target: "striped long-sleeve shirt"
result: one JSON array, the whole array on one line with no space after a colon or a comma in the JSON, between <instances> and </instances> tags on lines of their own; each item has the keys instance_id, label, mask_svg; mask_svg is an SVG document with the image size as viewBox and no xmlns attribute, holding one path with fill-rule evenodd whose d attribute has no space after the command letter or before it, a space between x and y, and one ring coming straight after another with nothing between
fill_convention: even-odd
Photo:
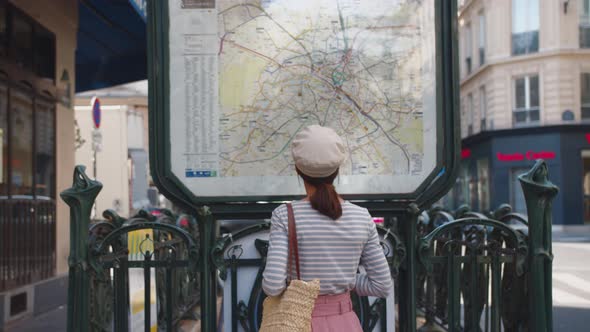
<instances>
[{"instance_id":1,"label":"striped long-sleeve shirt","mask_svg":"<svg viewBox=\"0 0 590 332\"><path fill-rule=\"evenodd\" d=\"M338 220L334 220L313 209L308 201L296 201L292 203L294 212L299 252L301 280L320 279L320 294L339 294L349 290L355 290L356 294L380 297L386 297L392 289L392 279L378 236L375 224L367 210L363 208L346 201L342 205L343 215ZM286 287L288 246L288 214L286 205L281 205L272 212L268 257L263 276L262 288L267 295L274 296L281 294ZM297 279L294 264L292 270L292 279ZM359 265L364 268L364 272L359 273Z\"/></svg>"}]
</instances>

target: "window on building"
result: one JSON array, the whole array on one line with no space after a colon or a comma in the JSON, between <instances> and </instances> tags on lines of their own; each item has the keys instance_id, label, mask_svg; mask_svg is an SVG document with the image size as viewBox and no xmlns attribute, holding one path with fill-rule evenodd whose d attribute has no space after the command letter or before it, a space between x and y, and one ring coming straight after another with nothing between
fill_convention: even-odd
<instances>
[{"instance_id":1,"label":"window on building","mask_svg":"<svg viewBox=\"0 0 590 332\"><path fill-rule=\"evenodd\" d=\"M468 132L468 136L473 135L473 131L474 117L473 96L470 92L467 97L467 103L466 108L467 116Z\"/></svg>"},{"instance_id":2,"label":"window on building","mask_svg":"<svg viewBox=\"0 0 590 332\"><path fill-rule=\"evenodd\" d=\"M454 192L455 188L454 187L449 190L449 192L439 200L439 205L449 209L454 209L456 208L456 204L454 200L455 196L456 196Z\"/></svg>"},{"instance_id":3,"label":"window on building","mask_svg":"<svg viewBox=\"0 0 590 332\"><path fill-rule=\"evenodd\" d=\"M55 111L53 103L41 99L36 103L35 112L35 194L39 197L55 197Z\"/></svg>"},{"instance_id":4,"label":"window on building","mask_svg":"<svg viewBox=\"0 0 590 332\"><path fill-rule=\"evenodd\" d=\"M46 78L52 81L55 80L56 46L55 35L50 31L36 22L25 14L11 5L6 4L6 2L0 0L0 56L4 56L5 60L9 60L30 71L42 78Z\"/></svg>"},{"instance_id":5,"label":"window on building","mask_svg":"<svg viewBox=\"0 0 590 332\"><path fill-rule=\"evenodd\" d=\"M479 95L480 107L479 105L480 113L480 130L484 132L487 128L487 98L485 86L481 86L479 90Z\"/></svg>"},{"instance_id":6,"label":"window on building","mask_svg":"<svg viewBox=\"0 0 590 332\"><path fill-rule=\"evenodd\" d=\"M35 28L34 40L35 54L34 65L35 63L35 73L39 76L51 80L55 80L55 61L56 63L55 37L53 33L38 24Z\"/></svg>"},{"instance_id":7,"label":"window on building","mask_svg":"<svg viewBox=\"0 0 590 332\"><path fill-rule=\"evenodd\" d=\"M27 69L33 71L33 36L34 38L33 29L33 22L18 10L12 10L12 35L10 40L13 59L20 65Z\"/></svg>"},{"instance_id":8,"label":"window on building","mask_svg":"<svg viewBox=\"0 0 590 332\"><path fill-rule=\"evenodd\" d=\"M468 164L463 162L460 167L460 171L455 184L454 193L455 195L454 200L457 207L463 204L468 204L471 202L469 189L470 177L468 170Z\"/></svg>"},{"instance_id":9,"label":"window on building","mask_svg":"<svg viewBox=\"0 0 590 332\"><path fill-rule=\"evenodd\" d=\"M539 0L512 0L512 55L519 55L537 52L539 48Z\"/></svg>"},{"instance_id":10,"label":"window on building","mask_svg":"<svg viewBox=\"0 0 590 332\"><path fill-rule=\"evenodd\" d=\"M581 48L590 48L590 0L579 0L579 6L580 10L579 19L579 42Z\"/></svg>"},{"instance_id":11,"label":"window on building","mask_svg":"<svg viewBox=\"0 0 590 332\"><path fill-rule=\"evenodd\" d=\"M465 123L464 119L467 119L466 104L466 98L461 98L460 103L460 108L461 128L461 135L462 137L466 137L467 134L466 129Z\"/></svg>"},{"instance_id":12,"label":"window on building","mask_svg":"<svg viewBox=\"0 0 590 332\"><path fill-rule=\"evenodd\" d=\"M465 27L465 65L467 75L471 74L472 68L472 31L471 24L467 23Z\"/></svg>"},{"instance_id":13,"label":"window on building","mask_svg":"<svg viewBox=\"0 0 590 332\"><path fill-rule=\"evenodd\" d=\"M35 94L32 89L8 86L0 80L0 140L2 144L0 148L0 196L25 196L29 198L55 198L56 190L56 170L55 163L56 157L55 144L56 140L55 125L55 102L52 96ZM10 111L6 108L10 97Z\"/></svg>"},{"instance_id":14,"label":"window on building","mask_svg":"<svg viewBox=\"0 0 590 332\"><path fill-rule=\"evenodd\" d=\"M512 168L510 171L510 178L511 204L514 212L525 214L527 213L526 204L523 191L520 183L518 179L518 176L527 172L529 170L526 168Z\"/></svg>"},{"instance_id":15,"label":"window on building","mask_svg":"<svg viewBox=\"0 0 590 332\"><path fill-rule=\"evenodd\" d=\"M489 164L488 159L481 159L477 161L477 165L478 193L479 211L482 212L488 211L490 208L489 185Z\"/></svg>"},{"instance_id":16,"label":"window on building","mask_svg":"<svg viewBox=\"0 0 590 332\"><path fill-rule=\"evenodd\" d=\"M590 120L590 73L581 73L581 80L580 84L581 88L581 120Z\"/></svg>"},{"instance_id":17,"label":"window on building","mask_svg":"<svg viewBox=\"0 0 590 332\"><path fill-rule=\"evenodd\" d=\"M5 82L0 82L0 196L6 196L8 193L8 133L7 103L8 101L7 86Z\"/></svg>"},{"instance_id":18,"label":"window on building","mask_svg":"<svg viewBox=\"0 0 590 332\"><path fill-rule=\"evenodd\" d=\"M0 2L0 55L2 56L6 56L7 54L7 40L8 42L7 34L8 28L7 30L8 25L7 14L7 7L6 3L2 2L1 4Z\"/></svg>"},{"instance_id":19,"label":"window on building","mask_svg":"<svg viewBox=\"0 0 590 332\"><path fill-rule=\"evenodd\" d=\"M33 101L31 95L27 93L12 89L10 93L10 102L11 106L10 123L11 128L9 142L10 147L11 185L10 195L25 195L29 196L33 195L33 150L34 146L33 137L33 120Z\"/></svg>"},{"instance_id":20,"label":"window on building","mask_svg":"<svg viewBox=\"0 0 590 332\"><path fill-rule=\"evenodd\" d=\"M478 210L478 187L476 171L468 160L465 160L461 163L459 172L453 191L454 196L453 201L456 207L466 204L473 210Z\"/></svg>"},{"instance_id":21,"label":"window on building","mask_svg":"<svg viewBox=\"0 0 590 332\"><path fill-rule=\"evenodd\" d=\"M515 97L513 113L513 124L516 126L536 124L540 121L539 90L539 80L538 75L532 75L515 79L514 83L515 91Z\"/></svg>"},{"instance_id":22,"label":"window on building","mask_svg":"<svg viewBox=\"0 0 590 332\"><path fill-rule=\"evenodd\" d=\"M41 94L35 90L29 78L35 75L35 79L44 78L55 82L56 42L54 34L8 2L0 0L0 56L5 64L11 68L11 76L0 77L0 196L50 197L55 199L55 101L49 92Z\"/></svg>"},{"instance_id":23,"label":"window on building","mask_svg":"<svg viewBox=\"0 0 590 332\"><path fill-rule=\"evenodd\" d=\"M469 195L470 199L469 204L472 210L476 211L480 210L478 198L478 183L477 174L475 173L476 169L471 168L470 170L469 181L469 186L468 186L470 194Z\"/></svg>"},{"instance_id":24,"label":"window on building","mask_svg":"<svg viewBox=\"0 0 590 332\"><path fill-rule=\"evenodd\" d=\"M486 23L485 16L483 12L482 11L479 15L479 50L478 48L479 54L479 62L480 66L484 65L485 64L485 60L486 38Z\"/></svg>"}]
</instances>

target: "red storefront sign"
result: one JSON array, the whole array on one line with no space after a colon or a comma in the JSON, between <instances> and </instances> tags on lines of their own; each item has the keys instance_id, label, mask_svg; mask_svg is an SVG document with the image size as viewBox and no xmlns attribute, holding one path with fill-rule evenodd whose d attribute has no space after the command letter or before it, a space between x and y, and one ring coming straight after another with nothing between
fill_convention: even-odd
<instances>
[{"instance_id":1,"label":"red storefront sign","mask_svg":"<svg viewBox=\"0 0 590 332\"><path fill-rule=\"evenodd\" d=\"M556 155L555 152L549 151L528 151L525 153L513 153L507 154L498 152L496 156L498 160L504 162L508 162L528 160L544 159L546 160L551 159L555 159Z\"/></svg>"},{"instance_id":2,"label":"red storefront sign","mask_svg":"<svg viewBox=\"0 0 590 332\"><path fill-rule=\"evenodd\" d=\"M472 153L471 150L472 149L463 148L461 151L461 159L466 159L470 157Z\"/></svg>"}]
</instances>

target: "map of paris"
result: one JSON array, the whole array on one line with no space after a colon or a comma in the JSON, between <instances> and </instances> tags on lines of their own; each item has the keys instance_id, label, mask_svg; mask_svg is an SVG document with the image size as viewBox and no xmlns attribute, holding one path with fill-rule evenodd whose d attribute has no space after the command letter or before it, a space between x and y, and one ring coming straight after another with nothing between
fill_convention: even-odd
<instances>
[{"instance_id":1,"label":"map of paris","mask_svg":"<svg viewBox=\"0 0 590 332\"><path fill-rule=\"evenodd\" d=\"M272 0L246 1L218 0L214 8L198 9L171 2L170 49L171 130L185 142L172 147L174 173L190 187L214 190L221 185L227 188L219 194L240 195L289 195L299 191L290 152L290 142L300 129L312 123L332 127L343 137L348 148L348 157L340 173L340 186L345 193L381 193L408 192L415 189L434 168L436 157L435 43L432 0L316 0L312 1Z\"/></svg>"}]
</instances>

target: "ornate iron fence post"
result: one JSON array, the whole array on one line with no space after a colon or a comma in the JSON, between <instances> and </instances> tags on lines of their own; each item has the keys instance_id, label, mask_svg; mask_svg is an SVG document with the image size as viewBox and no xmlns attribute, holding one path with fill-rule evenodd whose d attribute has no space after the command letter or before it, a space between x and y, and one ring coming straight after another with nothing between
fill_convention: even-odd
<instances>
[{"instance_id":1,"label":"ornate iron fence post","mask_svg":"<svg viewBox=\"0 0 590 332\"><path fill-rule=\"evenodd\" d=\"M529 264L530 268L529 279L530 285L529 298L529 307L531 311L531 331L540 332L552 332L552 261L553 257L552 250L552 201L558 192L558 187L548 180L548 169L544 160L538 160L530 171L518 177L523 189L528 213L529 233Z\"/></svg>"},{"instance_id":2,"label":"ornate iron fence post","mask_svg":"<svg viewBox=\"0 0 590 332\"><path fill-rule=\"evenodd\" d=\"M102 188L102 183L89 179L85 172L85 166L76 166L74 173L72 187L62 192L60 196L70 208L70 255L68 259L69 267L68 307L67 330L69 331L84 332L89 330L89 298L90 280L88 270L88 234L90 219L90 215L95 199Z\"/></svg>"},{"instance_id":3,"label":"ornate iron fence post","mask_svg":"<svg viewBox=\"0 0 590 332\"><path fill-rule=\"evenodd\" d=\"M420 215L420 210L416 204L411 204L405 214L405 218L401 220L400 229L406 249L406 259L400 270L399 281L399 316L400 330L404 332L416 332L416 277L416 249L417 227L418 216Z\"/></svg>"},{"instance_id":4,"label":"ornate iron fence post","mask_svg":"<svg viewBox=\"0 0 590 332\"><path fill-rule=\"evenodd\" d=\"M423 325L418 328L417 332L440 332L446 331L436 324L437 305L436 300L437 294L437 289L440 289L440 278L442 273L439 266L435 267L430 271L425 268L424 264L419 265L421 271L425 276L425 293L421 302L419 297L418 300L418 306L423 308L425 321ZM423 226L417 230L418 236L422 238L431 232L437 227L436 223L438 215L443 210L443 206L435 206L427 211L427 219L418 224ZM434 257L435 248L434 245L431 249L430 255Z\"/></svg>"},{"instance_id":5,"label":"ornate iron fence post","mask_svg":"<svg viewBox=\"0 0 590 332\"><path fill-rule=\"evenodd\" d=\"M214 233L215 223L211 210L206 205L198 209L198 224L200 235L200 246L201 250L200 263L199 267L201 275L201 331L216 331L217 327L216 321L217 307L217 293L216 270L211 253L215 240L215 231Z\"/></svg>"}]
</instances>

